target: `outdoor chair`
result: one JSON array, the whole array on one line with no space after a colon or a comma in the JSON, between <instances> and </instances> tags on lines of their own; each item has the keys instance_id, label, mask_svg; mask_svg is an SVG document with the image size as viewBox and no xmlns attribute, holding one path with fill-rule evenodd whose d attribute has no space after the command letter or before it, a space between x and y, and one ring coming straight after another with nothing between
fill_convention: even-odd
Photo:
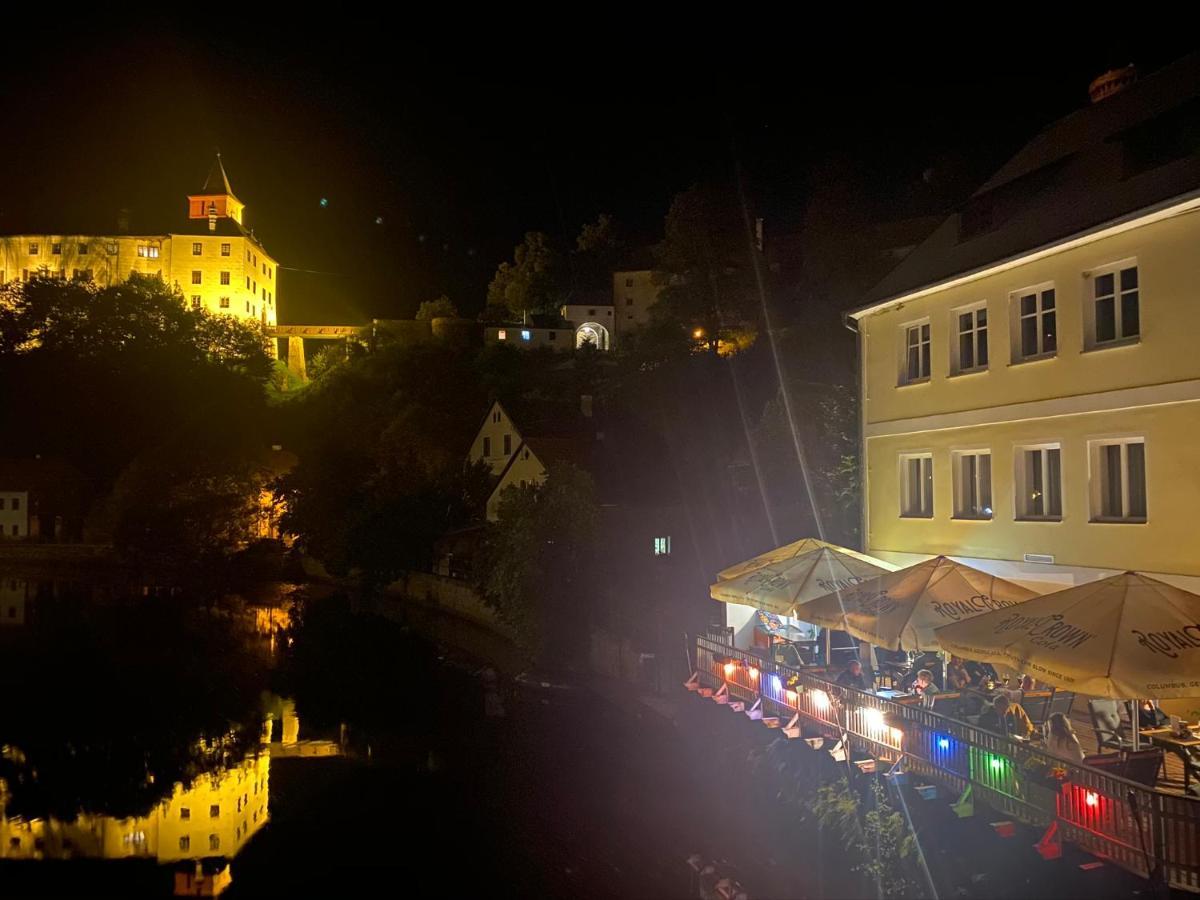
<instances>
[{"instance_id":1,"label":"outdoor chair","mask_svg":"<svg viewBox=\"0 0 1200 900\"><path fill-rule=\"evenodd\" d=\"M1060 691L1055 691L1050 701L1049 707L1047 711L1047 719L1055 713L1060 713L1069 718L1071 709L1076 695L1074 692Z\"/></svg>"},{"instance_id":2,"label":"outdoor chair","mask_svg":"<svg viewBox=\"0 0 1200 900\"><path fill-rule=\"evenodd\" d=\"M1022 695L1020 704L1029 717L1033 725L1039 727L1048 719L1050 706L1054 693L1053 691L1030 691Z\"/></svg>"},{"instance_id":3,"label":"outdoor chair","mask_svg":"<svg viewBox=\"0 0 1200 900\"><path fill-rule=\"evenodd\" d=\"M1110 699L1091 699L1089 703L1089 711L1098 746L1118 750L1127 750L1132 748L1132 742L1125 738L1118 701Z\"/></svg>"},{"instance_id":4,"label":"outdoor chair","mask_svg":"<svg viewBox=\"0 0 1200 900\"><path fill-rule=\"evenodd\" d=\"M960 692L943 692L932 696L929 706L936 712L952 718L957 718L959 713L960 703L962 696Z\"/></svg>"},{"instance_id":5,"label":"outdoor chair","mask_svg":"<svg viewBox=\"0 0 1200 900\"><path fill-rule=\"evenodd\" d=\"M1125 765L1121 773L1126 779L1137 782L1152 788L1156 786L1160 769L1165 774L1165 756L1162 748L1154 748L1148 750L1132 751L1125 753Z\"/></svg>"},{"instance_id":6,"label":"outdoor chair","mask_svg":"<svg viewBox=\"0 0 1200 900\"><path fill-rule=\"evenodd\" d=\"M1122 776L1125 763L1120 753L1111 753L1109 754L1097 754L1085 756L1083 760L1084 765L1103 770L1118 777Z\"/></svg>"}]
</instances>

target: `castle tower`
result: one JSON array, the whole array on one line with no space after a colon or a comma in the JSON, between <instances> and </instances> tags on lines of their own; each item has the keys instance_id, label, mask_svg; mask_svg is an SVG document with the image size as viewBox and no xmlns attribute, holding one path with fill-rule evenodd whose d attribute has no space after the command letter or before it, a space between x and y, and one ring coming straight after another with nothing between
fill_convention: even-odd
<instances>
[{"instance_id":1,"label":"castle tower","mask_svg":"<svg viewBox=\"0 0 1200 900\"><path fill-rule=\"evenodd\" d=\"M189 219L202 219L214 216L218 218L231 218L241 225L244 205L234 194L223 166L219 152L199 193L188 195Z\"/></svg>"}]
</instances>

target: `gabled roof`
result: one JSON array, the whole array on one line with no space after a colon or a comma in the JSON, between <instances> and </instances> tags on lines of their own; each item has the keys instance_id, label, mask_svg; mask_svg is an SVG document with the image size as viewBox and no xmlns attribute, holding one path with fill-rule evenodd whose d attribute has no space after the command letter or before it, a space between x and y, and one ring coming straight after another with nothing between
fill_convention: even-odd
<instances>
[{"instance_id":1,"label":"gabled roof","mask_svg":"<svg viewBox=\"0 0 1200 900\"><path fill-rule=\"evenodd\" d=\"M866 295L864 304L849 313L852 317L922 289L932 287L1125 220L1200 191L1200 54L1194 54L1167 66L1106 99L1076 111L1044 129Z\"/></svg>"}]
</instances>

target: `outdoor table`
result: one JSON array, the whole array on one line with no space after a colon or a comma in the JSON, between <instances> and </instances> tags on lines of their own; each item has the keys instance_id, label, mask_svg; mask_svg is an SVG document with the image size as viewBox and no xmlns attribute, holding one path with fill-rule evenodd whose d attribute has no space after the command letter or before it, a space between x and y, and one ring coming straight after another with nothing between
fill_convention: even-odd
<instances>
[{"instance_id":1,"label":"outdoor table","mask_svg":"<svg viewBox=\"0 0 1200 900\"><path fill-rule=\"evenodd\" d=\"M1153 745L1159 746L1174 753L1180 758L1184 771L1184 792L1187 793L1190 785L1191 771L1189 748L1200 747L1200 738L1189 732L1191 736L1180 738L1169 728L1164 727L1151 729L1141 729L1139 733L1149 739Z\"/></svg>"},{"instance_id":2,"label":"outdoor table","mask_svg":"<svg viewBox=\"0 0 1200 900\"><path fill-rule=\"evenodd\" d=\"M896 700L900 698L910 696L910 692L907 692L895 689L879 688L874 691L875 695L881 698L889 700Z\"/></svg>"}]
</instances>

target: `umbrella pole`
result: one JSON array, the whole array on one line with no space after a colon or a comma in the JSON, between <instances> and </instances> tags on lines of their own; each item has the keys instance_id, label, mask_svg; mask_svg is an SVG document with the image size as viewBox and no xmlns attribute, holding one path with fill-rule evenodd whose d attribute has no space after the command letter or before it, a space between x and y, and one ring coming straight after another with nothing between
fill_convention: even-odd
<instances>
[{"instance_id":1,"label":"umbrella pole","mask_svg":"<svg viewBox=\"0 0 1200 900\"><path fill-rule=\"evenodd\" d=\"M1140 724L1138 714L1138 707L1139 701L1135 700L1129 700L1130 710L1133 752L1137 752L1139 748Z\"/></svg>"}]
</instances>

